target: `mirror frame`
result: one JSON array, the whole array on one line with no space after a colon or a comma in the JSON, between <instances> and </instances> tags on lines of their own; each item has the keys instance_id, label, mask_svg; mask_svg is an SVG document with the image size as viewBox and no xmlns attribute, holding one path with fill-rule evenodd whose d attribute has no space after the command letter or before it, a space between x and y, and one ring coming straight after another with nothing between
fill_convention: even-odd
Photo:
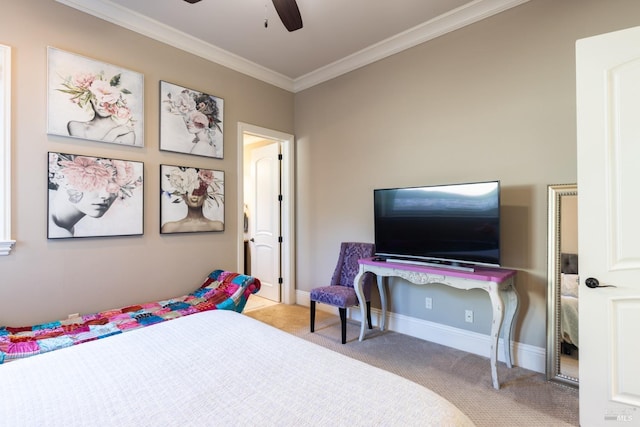
<instances>
[{"instance_id":1,"label":"mirror frame","mask_svg":"<svg viewBox=\"0 0 640 427\"><path fill-rule=\"evenodd\" d=\"M555 381L578 387L579 379L561 373L560 358L561 337L560 330L560 297L561 275L561 214L562 198L566 196L578 196L577 184L548 185L548 261L547 330L547 359L546 370L548 380Z\"/></svg>"}]
</instances>

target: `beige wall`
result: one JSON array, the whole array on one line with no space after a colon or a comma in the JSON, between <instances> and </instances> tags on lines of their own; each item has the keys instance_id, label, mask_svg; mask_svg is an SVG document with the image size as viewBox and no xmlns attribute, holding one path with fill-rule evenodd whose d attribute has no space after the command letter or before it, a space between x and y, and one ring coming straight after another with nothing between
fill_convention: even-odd
<instances>
[{"instance_id":1,"label":"beige wall","mask_svg":"<svg viewBox=\"0 0 640 427\"><path fill-rule=\"evenodd\" d=\"M564 196L562 199L560 209L560 225L561 229L560 242L560 249L561 253L578 254L578 229L577 231L578 200L578 196Z\"/></svg>"},{"instance_id":2,"label":"beige wall","mask_svg":"<svg viewBox=\"0 0 640 427\"><path fill-rule=\"evenodd\" d=\"M201 283L205 275L215 268L236 270L237 242L237 125L239 121L293 134L293 94L80 12L51 0L23 0L3 3L0 19L0 43L11 46L13 55L13 237L18 242L10 256L0 257L0 325L19 325L52 320L77 312L83 313L180 295L192 290ZM136 148L46 135L46 46L52 46L145 74L145 148ZM47 150L143 161L145 166L145 192L144 235L139 237L79 239L50 241L46 240L47 180L46 174ZM225 171L226 231L219 233L159 235L159 164L181 165L216 169ZM159 83L160 79L216 95L225 100L224 123L224 159L220 160L158 151Z\"/></svg>"},{"instance_id":3,"label":"beige wall","mask_svg":"<svg viewBox=\"0 0 640 427\"><path fill-rule=\"evenodd\" d=\"M518 269L517 286L522 301L514 337L520 342L544 348L546 315L547 184L576 183L575 81L574 48L576 39L640 24L640 2L633 0L533 0L525 4L297 94L295 128L297 140L298 263L297 287L304 290L326 283L335 264L340 240L373 241L372 189L377 188L500 179L502 186L502 260L505 267ZM440 286L422 287L397 283L392 286L392 312L489 334L489 300L482 291L454 291ZM475 324L464 323L464 309L476 310ZM433 297L433 310L425 310L424 296Z\"/></svg>"}]
</instances>

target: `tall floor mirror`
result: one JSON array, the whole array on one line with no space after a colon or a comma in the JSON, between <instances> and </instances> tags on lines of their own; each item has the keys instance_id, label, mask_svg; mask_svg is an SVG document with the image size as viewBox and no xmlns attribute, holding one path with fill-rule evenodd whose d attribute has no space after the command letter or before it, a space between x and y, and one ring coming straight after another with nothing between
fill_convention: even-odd
<instances>
[{"instance_id":1,"label":"tall floor mirror","mask_svg":"<svg viewBox=\"0 0 640 427\"><path fill-rule=\"evenodd\" d=\"M577 228L578 198L577 185L573 184L548 185L548 291L547 340L547 379L571 385L578 386L579 343L578 330L578 239Z\"/></svg>"}]
</instances>

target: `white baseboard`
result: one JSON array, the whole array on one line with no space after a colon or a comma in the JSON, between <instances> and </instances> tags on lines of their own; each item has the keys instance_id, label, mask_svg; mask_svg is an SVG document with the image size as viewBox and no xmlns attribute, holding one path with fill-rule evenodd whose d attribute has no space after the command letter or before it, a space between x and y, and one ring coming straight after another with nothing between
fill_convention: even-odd
<instances>
[{"instance_id":1,"label":"white baseboard","mask_svg":"<svg viewBox=\"0 0 640 427\"><path fill-rule=\"evenodd\" d=\"M490 357L490 337L486 335L399 314L390 312L387 319L387 329L396 332L464 351L486 357ZM514 365L540 373L546 373L546 352L544 348L521 343L512 342L512 359ZM310 306L309 292L296 290L296 300L298 305ZM374 326L379 326L381 317L381 310L372 307L372 322ZM354 321L360 322L361 318L359 309L350 309L347 316ZM498 354L498 360L504 363L504 343L501 337L499 341ZM316 309L337 314L337 309L325 304L318 304Z\"/></svg>"}]
</instances>

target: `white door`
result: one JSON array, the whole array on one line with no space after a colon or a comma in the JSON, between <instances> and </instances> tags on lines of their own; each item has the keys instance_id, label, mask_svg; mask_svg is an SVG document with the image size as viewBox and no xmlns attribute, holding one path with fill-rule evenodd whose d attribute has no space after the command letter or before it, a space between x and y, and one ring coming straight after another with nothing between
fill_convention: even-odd
<instances>
[{"instance_id":1,"label":"white door","mask_svg":"<svg viewBox=\"0 0 640 427\"><path fill-rule=\"evenodd\" d=\"M580 426L640 425L640 27L577 41L577 114L579 214L580 330Z\"/></svg>"},{"instance_id":2,"label":"white door","mask_svg":"<svg viewBox=\"0 0 640 427\"><path fill-rule=\"evenodd\" d=\"M280 264L281 250L279 241L281 224L281 217L279 197L280 193L280 178L279 143L275 142L268 145L253 149L251 153L250 162L253 197L250 210L251 214L249 222L250 226L251 275L260 278L261 288L258 295L277 302L281 301L279 277L281 277L280 270Z\"/></svg>"}]
</instances>

